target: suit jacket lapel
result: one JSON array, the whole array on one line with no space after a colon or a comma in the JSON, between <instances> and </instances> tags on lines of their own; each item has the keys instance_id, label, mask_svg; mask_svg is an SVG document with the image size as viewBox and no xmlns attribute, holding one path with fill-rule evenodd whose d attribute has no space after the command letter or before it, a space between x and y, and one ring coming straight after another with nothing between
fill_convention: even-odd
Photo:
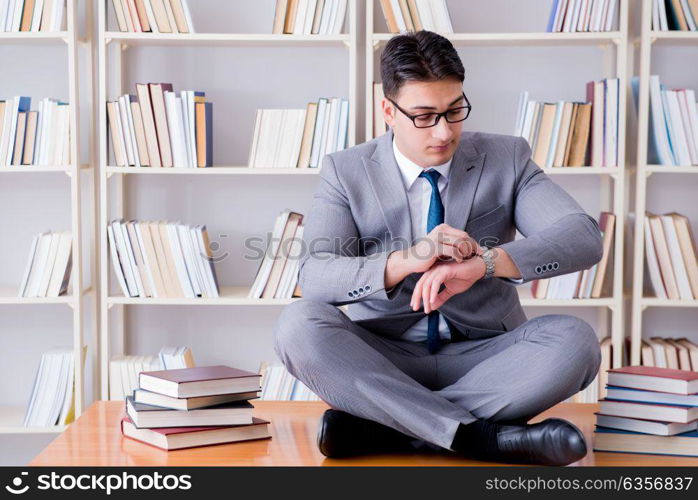
<instances>
[{"instance_id":1,"label":"suit jacket lapel","mask_svg":"<svg viewBox=\"0 0 698 500\"><path fill-rule=\"evenodd\" d=\"M471 211L472 205L482 171L486 154L478 152L469 137L469 133L464 133L461 137L459 144L450 167L449 180L446 191L445 214L445 223L454 228L464 230Z\"/></svg>"}]
</instances>

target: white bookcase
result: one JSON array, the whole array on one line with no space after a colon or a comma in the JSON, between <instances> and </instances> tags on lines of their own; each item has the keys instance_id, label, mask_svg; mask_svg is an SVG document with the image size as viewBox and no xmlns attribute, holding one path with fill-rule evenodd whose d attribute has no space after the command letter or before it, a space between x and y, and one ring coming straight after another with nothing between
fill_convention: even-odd
<instances>
[{"instance_id":1,"label":"white bookcase","mask_svg":"<svg viewBox=\"0 0 698 500\"><path fill-rule=\"evenodd\" d=\"M478 33L458 32L459 19L451 17L455 33L444 34L458 50L466 50L470 47L491 47L503 51L522 46L541 47L565 47L583 45L600 47L603 51L605 77L615 77L619 79L619 167L570 167L545 169L545 173L556 176L599 176L604 206L600 209L614 213L616 217L614 248L615 256L613 270L613 296L603 298L562 300L536 299L531 296L529 288L517 287L522 305L526 308L538 307L597 308L599 321L598 331L611 333L613 349L612 367L621 366L624 339L623 316L624 297L623 284L623 238L626 198L625 190L626 160L625 148L626 128L626 103L630 95L629 76L631 69L628 36L629 0L620 0L618 31L604 32L553 33L545 32L518 32ZM369 0L366 12L366 73L365 88L366 96L365 127L367 140L372 138L373 128L373 81L379 81L380 75L375 74L374 68L383 46L394 34L374 32L376 25L385 26L378 0ZM516 81L511 80L511 92L518 95L521 90ZM448 0L449 7L457 6L455 0ZM480 103L480 109L488 104ZM380 25L375 21L380 16Z\"/></svg>"},{"instance_id":2,"label":"white bookcase","mask_svg":"<svg viewBox=\"0 0 698 500\"><path fill-rule=\"evenodd\" d=\"M125 176L135 174L135 179L151 175L201 176L222 175L245 175L258 179L260 192L271 179L282 181L286 176L310 176L316 179L318 169L294 169L250 168L246 165L219 165L214 162L214 167L191 169L183 168L119 167L108 164L106 102L134 89L123 88L123 78L129 47L143 46L178 47L202 46L215 48L228 47L272 50L279 47L308 47L312 48L345 47L348 52L348 65L346 74L337 77L348 78L349 100L349 132L348 143L350 147L356 144L357 105L357 3L352 0L348 2L344 33L336 35L298 35L284 34L218 33L166 34L116 32L107 30L107 17L110 0L99 0L97 46L99 51L98 90L99 115L98 120L100 174L99 178L100 220L98 232L100 287L100 392L102 400L109 398L109 360L114 353L109 345L116 345L122 354L126 349L124 326L127 308L138 305L255 306L283 306L297 299L247 299L248 286L220 286L220 298L128 298L118 294L110 294L110 278L113 274L110 268L107 235L108 221L125 215ZM191 10L202 7L195 2L189 1ZM202 77L200 86L205 87L207 77ZM115 327L110 326L110 314L115 320ZM117 46L113 54L108 54L108 48ZM220 282L225 283L227 277L219 275ZM274 17L268 19L270 32ZM109 87L110 76L115 84ZM214 144L216 140L216 132L214 128Z\"/></svg>"},{"instance_id":3,"label":"white bookcase","mask_svg":"<svg viewBox=\"0 0 698 500\"><path fill-rule=\"evenodd\" d=\"M4 46L32 46L36 54L36 64L41 64L41 49L50 46L66 46L66 54L69 95L70 144L72 163L65 165L32 165L0 167L2 177L14 175L36 176L36 182L40 184L43 177L64 175L69 178L70 202L70 229L72 233L72 257L71 286L68 294L57 297L35 298L18 297L19 283L0 286L0 303L5 309L14 306L29 306L24 310L29 313L32 307L50 304L60 304L72 309L72 345L74 360L75 412L76 418L82 413L84 405L84 368L82 360L82 352L84 344L84 306L87 299L95 299L92 289L83 284L83 264L85 249L83 233L83 208L84 194L81 185L84 176L95 173L89 164L80 164L79 93L78 52L80 45L90 43L79 39L77 24L77 0L67 0L65 8L66 30L55 32L0 32L0 43ZM26 427L22 425L26 407L2 405L0 409L0 433L40 433L61 432L66 426ZM39 358L29 360L33 375L39 362ZM52 97L48 86L44 95L30 97ZM24 260L14 264L20 268L26 264ZM12 374L6 373L2 375L7 381ZM50 228L55 231L68 228ZM31 197L32 193L27 191L26 196Z\"/></svg>"},{"instance_id":4,"label":"white bookcase","mask_svg":"<svg viewBox=\"0 0 698 500\"><path fill-rule=\"evenodd\" d=\"M648 194L648 184L650 177L670 175L673 181L679 182L690 174L698 174L698 167L689 165L681 166L655 165L648 164L649 112L649 85L652 60L652 48L660 45L677 46L681 45L698 48L698 33L687 31L653 31L652 26L652 0L642 0L639 69L639 99L637 145L637 163L635 193L635 214L633 252L633 278L630 365L640 365L643 319L643 313L648 307L659 308L698 308L698 300L674 300L643 296L643 286L645 279L645 248L644 215L646 211ZM675 207L668 207L669 211Z\"/></svg>"}]
</instances>

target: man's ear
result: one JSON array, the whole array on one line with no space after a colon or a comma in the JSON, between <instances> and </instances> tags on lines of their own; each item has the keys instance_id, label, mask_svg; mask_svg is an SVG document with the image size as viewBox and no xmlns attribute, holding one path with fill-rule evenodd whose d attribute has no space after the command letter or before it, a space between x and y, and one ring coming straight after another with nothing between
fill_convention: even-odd
<instances>
[{"instance_id":1,"label":"man's ear","mask_svg":"<svg viewBox=\"0 0 698 500\"><path fill-rule=\"evenodd\" d=\"M395 117L395 109L391 102L386 98L384 97L381 102L382 111L383 113L384 121L392 128L394 123Z\"/></svg>"}]
</instances>

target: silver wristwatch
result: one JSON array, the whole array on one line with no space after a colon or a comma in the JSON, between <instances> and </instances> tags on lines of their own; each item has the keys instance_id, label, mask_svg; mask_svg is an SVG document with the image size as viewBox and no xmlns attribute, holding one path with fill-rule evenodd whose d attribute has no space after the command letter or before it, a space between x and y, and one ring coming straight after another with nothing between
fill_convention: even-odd
<instances>
[{"instance_id":1,"label":"silver wristwatch","mask_svg":"<svg viewBox=\"0 0 698 500\"><path fill-rule=\"evenodd\" d=\"M486 272L482 279L489 278L493 276L495 271L494 260L494 253L492 249L488 247L480 256L485 263L486 267Z\"/></svg>"}]
</instances>

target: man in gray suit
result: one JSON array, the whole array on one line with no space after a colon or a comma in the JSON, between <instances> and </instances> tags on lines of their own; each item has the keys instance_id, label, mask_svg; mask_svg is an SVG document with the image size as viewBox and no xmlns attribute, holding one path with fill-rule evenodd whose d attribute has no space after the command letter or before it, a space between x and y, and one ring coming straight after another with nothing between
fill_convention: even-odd
<instances>
[{"instance_id":1,"label":"man in gray suit","mask_svg":"<svg viewBox=\"0 0 698 500\"><path fill-rule=\"evenodd\" d=\"M275 350L287 369L332 407L322 418L317 442L322 453L329 457L430 448L443 449L481 459L506 462L566 465L586 455L584 436L572 423L557 418L527 425L529 419L590 385L599 368L601 350L591 325L572 315L553 314L527 319L519 301L516 285L590 268L602 258L601 234L597 223L532 161L529 143L520 137L461 131L471 107L463 91L464 70L457 52L447 39L430 31L393 36L382 53L383 113L390 130L378 138L324 157L312 208L306 218L299 279L303 297L283 309L275 330ZM350 304L346 314L335 306ZM525 238L514 241L517 228Z\"/></svg>"}]
</instances>

